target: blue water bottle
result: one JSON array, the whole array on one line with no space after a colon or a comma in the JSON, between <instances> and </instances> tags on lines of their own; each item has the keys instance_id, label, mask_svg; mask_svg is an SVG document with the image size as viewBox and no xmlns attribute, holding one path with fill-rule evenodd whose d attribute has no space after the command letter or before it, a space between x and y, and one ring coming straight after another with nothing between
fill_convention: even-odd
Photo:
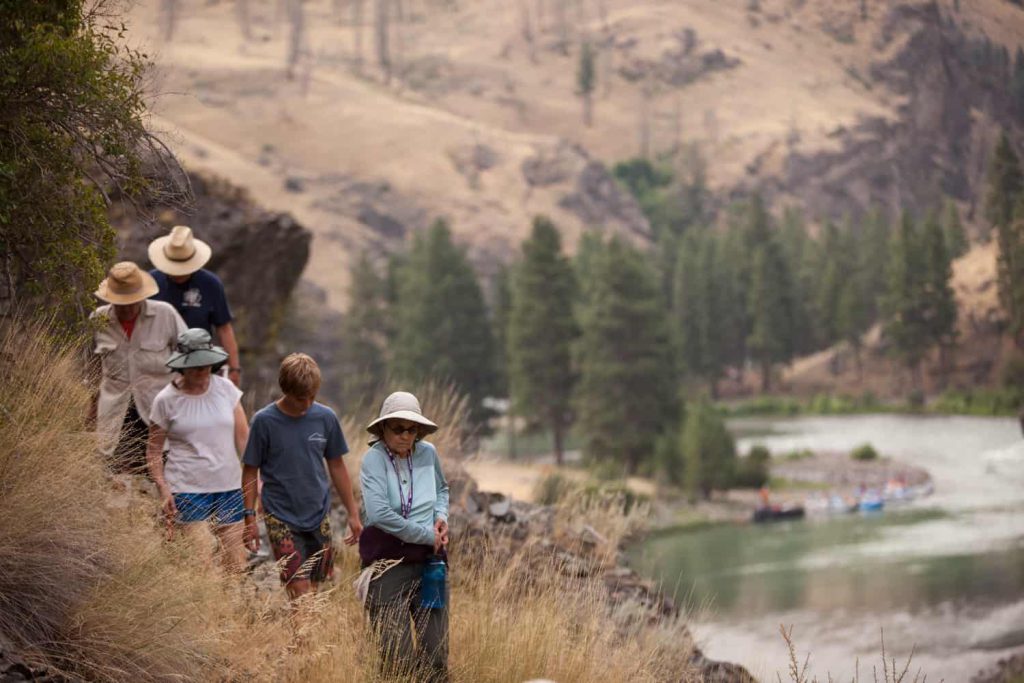
<instances>
[{"instance_id":1,"label":"blue water bottle","mask_svg":"<svg viewBox=\"0 0 1024 683\"><path fill-rule=\"evenodd\" d=\"M431 555L424 566L421 581L421 598L420 607L427 609L439 609L445 607L446 594L446 565L444 559L436 555Z\"/></svg>"}]
</instances>

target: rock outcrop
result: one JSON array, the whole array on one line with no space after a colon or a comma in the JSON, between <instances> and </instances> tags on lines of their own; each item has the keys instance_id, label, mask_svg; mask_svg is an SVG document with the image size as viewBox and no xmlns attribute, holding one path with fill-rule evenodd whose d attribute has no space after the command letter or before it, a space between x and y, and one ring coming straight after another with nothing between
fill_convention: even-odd
<instances>
[{"instance_id":1,"label":"rock outcrop","mask_svg":"<svg viewBox=\"0 0 1024 683\"><path fill-rule=\"evenodd\" d=\"M268 211L259 206L245 191L218 177L193 172L190 176L193 198L187 205L149 205L136 208L118 203L111 210L111 222L118 231L121 257L151 268L146 249L151 240L166 233L175 224L185 224L192 227L196 236L210 244L213 255L206 267L222 278L235 319L234 327L243 357L246 386L257 389L274 383L276 376L276 356L281 354L275 342L293 290L305 268L309 253L311 234L288 214Z\"/></svg>"}]
</instances>

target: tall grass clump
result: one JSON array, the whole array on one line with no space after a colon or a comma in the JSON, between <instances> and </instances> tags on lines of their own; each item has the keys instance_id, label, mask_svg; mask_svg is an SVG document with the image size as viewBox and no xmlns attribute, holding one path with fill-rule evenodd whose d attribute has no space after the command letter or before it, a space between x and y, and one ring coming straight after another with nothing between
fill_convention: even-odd
<instances>
[{"instance_id":1,"label":"tall grass clump","mask_svg":"<svg viewBox=\"0 0 1024 683\"><path fill-rule=\"evenodd\" d=\"M195 566L183 544L164 544L147 505L111 506L111 483L85 421L90 394L83 382L79 340L57 340L44 324L11 322L0 329L0 504L0 633L31 661L49 666L73 680L137 681L164 680L211 680L239 667L256 667L270 653L228 644L245 628L260 634L255 611L243 612L236 587L213 570Z\"/></svg>"}]
</instances>

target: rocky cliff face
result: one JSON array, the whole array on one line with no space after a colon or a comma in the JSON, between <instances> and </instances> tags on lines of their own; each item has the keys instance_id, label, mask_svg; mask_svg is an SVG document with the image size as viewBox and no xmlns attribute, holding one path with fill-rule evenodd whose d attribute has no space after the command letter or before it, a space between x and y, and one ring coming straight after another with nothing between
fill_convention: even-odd
<instances>
[{"instance_id":1,"label":"rocky cliff face","mask_svg":"<svg viewBox=\"0 0 1024 683\"><path fill-rule=\"evenodd\" d=\"M939 207L945 196L961 201L968 219L976 218L979 201L983 196L987 158L1001 126L1014 131L1015 123L1006 87L1009 77L998 64L977 60L979 46L986 41L933 1L897 3L890 7L865 47L875 55L864 76L849 68L868 88L883 89L898 103L896 118L864 117L856 127L837 127L831 135L840 143L838 150L788 156L781 175L766 182L769 191L793 194L804 202L810 215L838 219L844 214L859 215L873 206L910 209L918 215Z\"/></svg>"},{"instance_id":2,"label":"rocky cliff face","mask_svg":"<svg viewBox=\"0 0 1024 683\"><path fill-rule=\"evenodd\" d=\"M111 221L118 232L121 257L151 268L147 255L147 246L151 240L164 234L177 224L190 225L197 237L211 244L213 255L207 266L223 280L235 320L234 325L245 367L244 383L259 395L275 382L277 359L285 350L277 348L279 326L285 316L291 294L305 267L309 256L311 233L288 214L268 211L260 206L243 190L216 176L192 173L190 177L194 198L185 206L152 205L135 208L118 203L111 210Z\"/></svg>"}]
</instances>

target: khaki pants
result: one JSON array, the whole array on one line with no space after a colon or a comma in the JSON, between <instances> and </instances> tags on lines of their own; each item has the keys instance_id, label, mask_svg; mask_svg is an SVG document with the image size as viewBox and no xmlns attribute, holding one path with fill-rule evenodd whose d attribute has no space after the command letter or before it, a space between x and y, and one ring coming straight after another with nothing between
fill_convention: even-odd
<instances>
[{"instance_id":1,"label":"khaki pants","mask_svg":"<svg viewBox=\"0 0 1024 683\"><path fill-rule=\"evenodd\" d=\"M370 583L366 602L371 622L380 639L383 673L407 676L418 674L420 680L442 683L448 681L447 659L448 655L448 600L442 609L424 609L420 607L420 581L423 565L418 563L403 563L395 566Z\"/></svg>"}]
</instances>

